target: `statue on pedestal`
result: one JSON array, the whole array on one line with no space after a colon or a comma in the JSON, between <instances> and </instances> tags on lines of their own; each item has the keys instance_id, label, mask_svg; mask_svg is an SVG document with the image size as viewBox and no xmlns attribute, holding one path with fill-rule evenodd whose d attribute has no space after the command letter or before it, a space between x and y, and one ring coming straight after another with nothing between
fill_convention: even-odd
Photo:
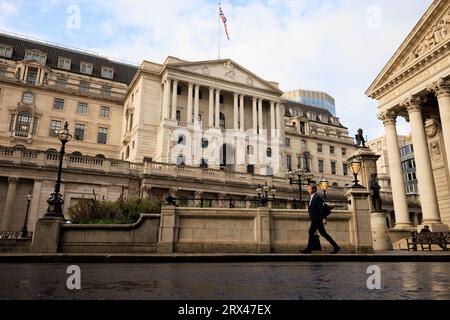
<instances>
[{"instance_id":1,"label":"statue on pedestal","mask_svg":"<svg viewBox=\"0 0 450 320\"><path fill-rule=\"evenodd\" d=\"M377 180L377 174L371 174L371 179L369 184L371 192L372 203L373 207L373 212L382 212L382 202L380 194L380 190L381 188Z\"/></svg>"},{"instance_id":2,"label":"statue on pedestal","mask_svg":"<svg viewBox=\"0 0 450 320\"><path fill-rule=\"evenodd\" d=\"M363 135L363 130L359 128L357 136L356 134L355 136L356 142L356 147L359 148L366 148L365 142L366 142Z\"/></svg>"}]
</instances>

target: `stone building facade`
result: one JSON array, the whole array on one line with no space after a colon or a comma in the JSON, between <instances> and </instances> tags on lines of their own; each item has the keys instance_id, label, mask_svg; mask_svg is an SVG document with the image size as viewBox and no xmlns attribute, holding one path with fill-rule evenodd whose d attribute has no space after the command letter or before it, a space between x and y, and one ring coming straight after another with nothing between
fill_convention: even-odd
<instances>
[{"instance_id":1,"label":"stone building facade","mask_svg":"<svg viewBox=\"0 0 450 320\"><path fill-rule=\"evenodd\" d=\"M348 131L337 118L322 109L305 106L285 99L277 83L264 80L231 60L190 62L169 56L163 64L145 61L139 66L128 65L84 52L0 33L0 219L3 231L19 231L26 209L25 195L30 191L33 196L30 208L30 229L46 210L46 201L53 189L59 157L57 153L61 144L55 134L67 120L74 139L67 144L63 168L64 212L76 202L88 198L115 200L121 197L164 197L170 190L180 198L224 199L228 197L254 200L257 186L267 183L277 189L277 197L288 199L297 198L298 188L289 185L287 155L291 156L290 170L302 164L302 156L308 155L312 172L317 180L324 176L335 186L329 193L332 198L344 198L343 187L352 180L344 168L345 155L354 147ZM323 173L319 168L319 160L323 160ZM322 154L317 151L320 144L323 148Z\"/></svg>"},{"instance_id":2,"label":"stone building facade","mask_svg":"<svg viewBox=\"0 0 450 320\"><path fill-rule=\"evenodd\" d=\"M385 126L387 144L397 229L407 229L411 227L401 165L401 156L397 138L396 121L397 117L404 117L409 121L417 168L417 179L423 218L423 223L429 225L434 230L446 230L450 221L449 159L450 155L450 90L448 78L450 74L450 0L435 0L382 71L365 94L370 97L379 101L379 118Z\"/></svg>"}]
</instances>

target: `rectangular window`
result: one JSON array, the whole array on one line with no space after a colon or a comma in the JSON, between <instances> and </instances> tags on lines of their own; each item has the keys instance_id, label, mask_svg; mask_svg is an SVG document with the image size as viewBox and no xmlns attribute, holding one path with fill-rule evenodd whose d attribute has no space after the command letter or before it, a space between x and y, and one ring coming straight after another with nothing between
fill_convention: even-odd
<instances>
[{"instance_id":1,"label":"rectangular window","mask_svg":"<svg viewBox=\"0 0 450 320\"><path fill-rule=\"evenodd\" d=\"M320 173L324 173L324 161L322 160L318 160L318 164L319 170Z\"/></svg>"},{"instance_id":2,"label":"rectangular window","mask_svg":"<svg viewBox=\"0 0 450 320\"><path fill-rule=\"evenodd\" d=\"M27 74L26 83L29 84L33 85L36 84L38 75L38 69L36 68L29 67L28 70Z\"/></svg>"},{"instance_id":3,"label":"rectangular window","mask_svg":"<svg viewBox=\"0 0 450 320\"><path fill-rule=\"evenodd\" d=\"M336 173L336 162L333 162L332 160L331 165L331 174L335 175Z\"/></svg>"},{"instance_id":4,"label":"rectangular window","mask_svg":"<svg viewBox=\"0 0 450 320\"><path fill-rule=\"evenodd\" d=\"M287 147L291 147L291 140L288 138L286 138L285 141L285 146Z\"/></svg>"},{"instance_id":5,"label":"rectangular window","mask_svg":"<svg viewBox=\"0 0 450 320\"><path fill-rule=\"evenodd\" d=\"M84 140L85 130L85 125L83 124L76 124L75 129L75 134L74 136L75 140L79 141L83 141Z\"/></svg>"},{"instance_id":6,"label":"rectangular window","mask_svg":"<svg viewBox=\"0 0 450 320\"><path fill-rule=\"evenodd\" d=\"M304 135L305 133L306 135L306 129L305 124L304 122L300 122L300 133Z\"/></svg>"},{"instance_id":7,"label":"rectangular window","mask_svg":"<svg viewBox=\"0 0 450 320\"><path fill-rule=\"evenodd\" d=\"M25 60L28 61L35 61L44 65L46 64L46 62L47 56L44 54L35 52L27 51L25 55Z\"/></svg>"},{"instance_id":8,"label":"rectangular window","mask_svg":"<svg viewBox=\"0 0 450 320\"><path fill-rule=\"evenodd\" d=\"M323 152L323 145L321 144L316 145L318 146L317 150L319 151L317 152Z\"/></svg>"},{"instance_id":9,"label":"rectangular window","mask_svg":"<svg viewBox=\"0 0 450 320\"><path fill-rule=\"evenodd\" d=\"M58 61L58 68L61 69L66 70L70 70L71 68L71 60L69 59L63 58L59 58Z\"/></svg>"},{"instance_id":10,"label":"rectangular window","mask_svg":"<svg viewBox=\"0 0 450 320\"><path fill-rule=\"evenodd\" d=\"M104 85L102 85L101 90L101 94L105 95L110 96L112 91L112 87Z\"/></svg>"},{"instance_id":11,"label":"rectangular window","mask_svg":"<svg viewBox=\"0 0 450 320\"><path fill-rule=\"evenodd\" d=\"M84 103L80 103L82 102L78 103L77 112L77 114L86 115L88 114L88 104Z\"/></svg>"},{"instance_id":12,"label":"rectangular window","mask_svg":"<svg viewBox=\"0 0 450 320\"><path fill-rule=\"evenodd\" d=\"M181 112L182 111L178 110L176 112L176 119L177 121L181 121Z\"/></svg>"},{"instance_id":13,"label":"rectangular window","mask_svg":"<svg viewBox=\"0 0 450 320\"><path fill-rule=\"evenodd\" d=\"M56 84L56 85L63 88L67 87L67 79L59 77L58 79L57 77Z\"/></svg>"},{"instance_id":14,"label":"rectangular window","mask_svg":"<svg viewBox=\"0 0 450 320\"><path fill-rule=\"evenodd\" d=\"M301 146L302 150L306 150L307 146L307 142L303 140L301 143Z\"/></svg>"},{"instance_id":15,"label":"rectangular window","mask_svg":"<svg viewBox=\"0 0 450 320\"><path fill-rule=\"evenodd\" d=\"M223 104L224 102L224 95L220 95L220 104Z\"/></svg>"},{"instance_id":16,"label":"rectangular window","mask_svg":"<svg viewBox=\"0 0 450 320\"><path fill-rule=\"evenodd\" d=\"M346 148L342 148L342 155L344 158L347 154L347 152Z\"/></svg>"},{"instance_id":17,"label":"rectangular window","mask_svg":"<svg viewBox=\"0 0 450 320\"><path fill-rule=\"evenodd\" d=\"M333 155L335 154L335 147L334 146L330 146L330 154Z\"/></svg>"},{"instance_id":18,"label":"rectangular window","mask_svg":"<svg viewBox=\"0 0 450 320\"><path fill-rule=\"evenodd\" d=\"M51 123L49 135L51 137L56 137L59 130L61 130L61 121L53 120L52 119Z\"/></svg>"},{"instance_id":19,"label":"rectangular window","mask_svg":"<svg viewBox=\"0 0 450 320\"><path fill-rule=\"evenodd\" d=\"M112 79L113 79L114 74L114 70L110 68L103 67L101 71L101 74L103 78Z\"/></svg>"},{"instance_id":20,"label":"rectangular window","mask_svg":"<svg viewBox=\"0 0 450 320\"><path fill-rule=\"evenodd\" d=\"M344 163L343 166L343 174L344 176L348 176L348 168L347 164Z\"/></svg>"},{"instance_id":21,"label":"rectangular window","mask_svg":"<svg viewBox=\"0 0 450 320\"><path fill-rule=\"evenodd\" d=\"M100 117L105 118L109 118L110 116L110 107L102 106L100 109Z\"/></svg>"},{"instance_id":22,"label":"rectangular window","mask_svg":"<svg viewBox=\"0 0 450 320\"><path fill-rule=\"evenodd\" d=\"M287 163L287 167L288 171L292 171L292 160L291 155L287 155L286 158Z\"/></svg>"},{"instance_id":23,"label":"rectangular window","mask_svg":"<svg viewBox=\"0 0 450 320\"><path fill-rule=\"evenodd\" d=\"M84 74L91 75L92 75L93 71L93 65L91 64L82 62L80 65L80 72Z\"/></svg>"},{"instance_id":24,"label":"rectangular window","mask_svg":"<svg viewBox=\"0 0 450 320\"><path fill-rule=\"evenodd\" d=\"M12 47L2 46L0 46L0 56L8 58L10 58L12 57L13 49Z\"/></svg>"},{"instance_id":25,"label":"rectangular window","mask_svg":"<svg viewBox=\"0 0 450 320\"><path fill-rule=\"evenodd\" d=\"M106 144L107 142L108 129L106 128L99 128L98 133L98 143L101 144ZM134 142L133 143L134 145Z\"/></svg>"},{"instance_id":26,"label":"rectangular window","mask_svg":"<svg viewBox=\"0 0 450 320\"><path fill-rule=\"evenodd\" d=\"M65 99L64 101L64 99L56 98L54 100L53 109L56 110L64 110Z\"/></svg>"}]
</instances>

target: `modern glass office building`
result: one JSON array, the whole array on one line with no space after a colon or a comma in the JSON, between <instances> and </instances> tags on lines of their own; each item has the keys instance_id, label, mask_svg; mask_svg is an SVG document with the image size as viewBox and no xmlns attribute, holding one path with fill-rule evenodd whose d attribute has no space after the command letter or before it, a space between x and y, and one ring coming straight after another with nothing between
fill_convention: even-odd
<instances>
[{"instance_id":1,"label":"modern glass office building","mask_svg":"<svg viewBox=\"0 0 450 320\"><path fill-rule=\"evenodd\" d=\"M324 92L305 90L300 89L298 90L294 90L285 92L284 98L298 102L307 105L321 108L327 110L334 116L336 116L336 110L335 99L326 93Z\"/></svg>"}]
</instances>

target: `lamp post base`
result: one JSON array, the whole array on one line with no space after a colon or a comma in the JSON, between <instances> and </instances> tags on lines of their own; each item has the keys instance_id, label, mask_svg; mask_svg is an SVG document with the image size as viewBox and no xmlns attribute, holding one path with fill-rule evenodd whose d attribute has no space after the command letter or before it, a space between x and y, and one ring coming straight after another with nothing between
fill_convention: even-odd
<instances>
[{"instance_id":1,"label":"lamp post base","mask_svg":"<svg viewBox=\"0 0 450 320\"><path fill-rule=\"evenodd\" d=\"M49 205L47 211L45 215L46 218L64 218L62 207L64 203L64 199L63 201L62 196L60 193L53 193L51 198L46 201Z\"/></svg>"}]
</instances>

